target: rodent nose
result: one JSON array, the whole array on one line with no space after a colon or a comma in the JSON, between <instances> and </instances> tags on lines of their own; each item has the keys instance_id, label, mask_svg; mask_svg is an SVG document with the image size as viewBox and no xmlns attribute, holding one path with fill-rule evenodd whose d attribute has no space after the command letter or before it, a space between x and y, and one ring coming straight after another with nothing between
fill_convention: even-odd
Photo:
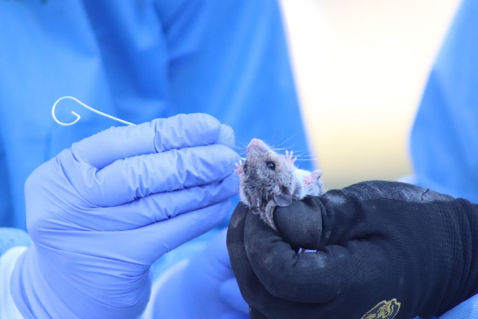
<instances>
[{"instance_id":1,"label":"rodent nose","mask_svg":"<svg viewBox=\"0 0 478 319\"><path fill-rule=\"evenodd\" d=\"M269 151L269 148L262 140L255 138L251 140L251 141L247 147L247 152L261 152L261 153Z\"/></svg>"},{"instance_id":2,"label":"rodent nose","mask_svg":"<svg viewBox=\"0 0 478 319\"><path fill-rule=\"evenodd\" d=\"M255 145L259 143L260 140L255 138L253 138L250 143L251 145Z\"/></svg>"},{"instance_id":3,"label":"rodent nose","mask_svg":"<svg viewBox=\"0 0 478 319\"><path fill-rule=\"evenodd\" d=\"M253 138L250 143L249 145L252 146L261 146L261 147L265 145L265 144L262 140L254 138Z\"/></svg>"}]
</instances>

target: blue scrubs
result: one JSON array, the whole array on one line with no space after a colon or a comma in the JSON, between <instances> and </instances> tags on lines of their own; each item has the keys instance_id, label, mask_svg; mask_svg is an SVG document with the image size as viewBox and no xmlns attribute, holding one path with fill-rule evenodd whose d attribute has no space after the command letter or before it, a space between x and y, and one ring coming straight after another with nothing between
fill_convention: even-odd
<instances>
[{"instance_id":1,"label":"blue scrubs","mask_svg":"<svg viewBox=\"0 0 478 319\"><path fill-rule=\"evenodd\" d=\"M61 127L51 119L51 105L61 96L72 95L94 108L133 123L139 123L180 113L204 112L212 115L235 130L237 144L242 151L251 138L258 137L278 147L303 151L308 149L291 70L278 3L274 1L240 0L216 1L161 0L153 1L75 0L65 1L26 0L22 1L0 1L0 125L0 226L12 226L25 228L24 185L26 178L35 168L75 142L118 123L89 112L71 102L62 102L58 107L57 117L67 123L75 118L69 113L72 109L83 117L75 126ZM300 163L303 168L310 169L313 163Z\"/></svg>"},{"instance_id":2,"label":"blue scrubs","mask_svg":"<svg viewBox=\"0 0 478 319\"><path fill-rule=\"evenodd\" d=\"M417 183L423 186L458 197L466 198L478 204L478 18L478 1L466 0L460 7L430 74L428 81L414 125L411 136L411 152Z\"/></svg>"}]
</instances>

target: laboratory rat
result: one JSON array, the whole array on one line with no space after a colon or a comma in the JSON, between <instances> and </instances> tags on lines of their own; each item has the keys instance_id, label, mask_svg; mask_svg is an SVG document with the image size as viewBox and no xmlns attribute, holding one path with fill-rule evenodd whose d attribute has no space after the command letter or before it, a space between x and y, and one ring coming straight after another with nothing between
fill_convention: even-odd
<instances>
[{"instance_id":1,"label":"laboratory rat","mask_svg":"<svg viewBox=\"0 0 478 319\"><path fill-rule=\"evenodd\" d=\"M308 171L297 168L294 164L297 158L293 158L293 152L286 151L285 155L279 154L273 150L265 143L261 140L257 139L252 139L246 150L246 158L244 162L236 163L236 172L240 178L240 185L239 189L241 201L250 208L253 213L259 214L261 219L269 226L273 229L277 231L273 218L274 209L278 206L288 206L294 200L300 200L304 198L308 195L317 196L321 195L323 192L322 182L320 178L322 174L321 170Z\"/></svg>"}]
</instances>

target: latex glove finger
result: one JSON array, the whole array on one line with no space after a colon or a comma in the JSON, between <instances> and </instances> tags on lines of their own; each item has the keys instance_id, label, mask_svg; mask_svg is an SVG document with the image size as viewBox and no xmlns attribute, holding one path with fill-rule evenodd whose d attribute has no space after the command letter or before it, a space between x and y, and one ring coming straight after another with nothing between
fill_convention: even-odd
<instances>
[{"instance_id":1,"label":"latex glove finger","mask_svg":"<svg viewBox=\"0 0 478 319\"><path fill-rule=\"evenodd\" d=\"M146 232L142 233L148 239L145 243L144 247L152 252L152 259L149 260L151 263L164 254L218 226L228 215L231 209L231 201L227 200L217 204L179 215L174 218L150 225L144 228L148 228ZM159 241L163 245L157 245ZM148 232L151 235L147 236Z\"/></svg>"},{"instance_id":2,"label":"latex glove finger","mask_svg":"<svg viewBox=\"0 0 478 319\"><path fill-rule=\"evenodd\" d=\"M95 247L96 251L102 251L101 258L109 260L112 268L116 260L120 266L127 259L129 263L147 267L161 256L188 241L207 232L219 224L227 215L230 210L230 201L226 200L217 204L183 214L169 220L152 224L139 228L122 231L92 231L86 232L82 230L56 230L57 235L49 238L47 233L43 234L43 245L53 248L43 254L51 252L56 253L55 260L61 259L63 263L74 265L78 264L82 265L91 251L91 247ZM97 256L91 256L89 263L98 264L94 260ZM98 275L111 276L110 271L105 274L101 273ZM117 271L121 272L123 268L119 267ZM138 268L143 272L145 268ZM91 272L84 272L86 276ZM58 238L63 238L59 242Z\"/></svg>"},{"instance_id":3,"label":"latex glove finger","mask_svg":"<svg viewBox=\"0 0 478 319\"><path fill-rule=\"evenodd\" d=\"M223 124L221 124L218 140L214 143L226 146L232 149L236 148L235 147L235 135L233 130L230 126Z\"/></svg>"},{"instance_id":4,"label":"latex glove finger","mask_svg":"<svg viewBox=\"0 0 478 319\"><path fill-rule=\"evenodd\" d=\"M234 174L221 181L207 185L184 189L179 191L154 194L144 198L122 205L120 211L113 207L106 208L100 214L111 219L111 220L120 222L124 226L124 219L118 220L118 215L124 210L125 213L130 212L137 212L129 221L132 227L137 227L137 225L146 225L154 222L158 222L176 217L182 214L222 202L237 194L238 188L238 177ZM181 206L176 204L181 202Z\"/></svg>"},{"instance_id":5,"label":"latex glove finger","mask_svg":"<svg viewBox=\"0 0 478 319\"><path fill-rule=\"evenodd\" d=\"M233 173L235 162L240 158L233 150L221 145L211 145L211 146L187 148L156 154L151 154L118 160L98 171L87 164L75 161L74 157L67 150L61 153L59 157L62 165L61 171L80 195L92 205L103 206L116 206L156 193L176 190L220 181Z\"/></svg>"},{"instance_id":6,"label":"latex glove finger","mask_svg":"<svg viewBox=\"0 0 478 319\"><path fill-rule=\"evenodd\" d=\"M179 191L154 194L122 205L109 207L96 207L84 208L80 210L64 210L62 213L64 223L63 228L75 228L102 231L126 230L140 227L164 220L166 220L191 211L213 205L223 201L236 194L238 189L238 176L234 174L221 181L202 186L184 189ZM51 219L43 219L41 223L48 223ZM50 227L42 225L41 229ZM59 221L55 221L57 229ZM42 196L41 193L36 196Z\"/></svg>"},{"instance_id":7,"label":"latex glove finger","mask_svg":"<svg viewBox=\"0 0 478 319\"><path fill-rule=\"evenodd\" d=\"M96 168L100 169L112 163L116 160L146 154L157 153L181 148L214 144L219 138L221 130L225 131L224 136L229 134L227 127L221 129L221 125L219 121L210 115L198 113L196 114L182 114L164 119L156 119L152 121L135 126L114 127L87 138L72 145L72 154L78 161L82 161Z\"/></svg>"}]
</instances>

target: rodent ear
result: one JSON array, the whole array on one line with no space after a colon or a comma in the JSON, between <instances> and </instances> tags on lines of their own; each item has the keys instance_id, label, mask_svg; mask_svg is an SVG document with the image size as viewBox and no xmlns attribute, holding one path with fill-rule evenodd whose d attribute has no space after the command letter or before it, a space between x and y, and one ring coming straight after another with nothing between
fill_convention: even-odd
<instances>
[{"instance_id":1,"label":"rodent ear","mask_svg":"<svg viewBox=\"0 0 478 319\"><path fill-rule=\"evenodd\" d=\"M280 193L279 195L275 195L274 198L274 202L279 206L285 207L291 204L292 200L292 195L289 193Z\"/></svg>"}]
</instances>

